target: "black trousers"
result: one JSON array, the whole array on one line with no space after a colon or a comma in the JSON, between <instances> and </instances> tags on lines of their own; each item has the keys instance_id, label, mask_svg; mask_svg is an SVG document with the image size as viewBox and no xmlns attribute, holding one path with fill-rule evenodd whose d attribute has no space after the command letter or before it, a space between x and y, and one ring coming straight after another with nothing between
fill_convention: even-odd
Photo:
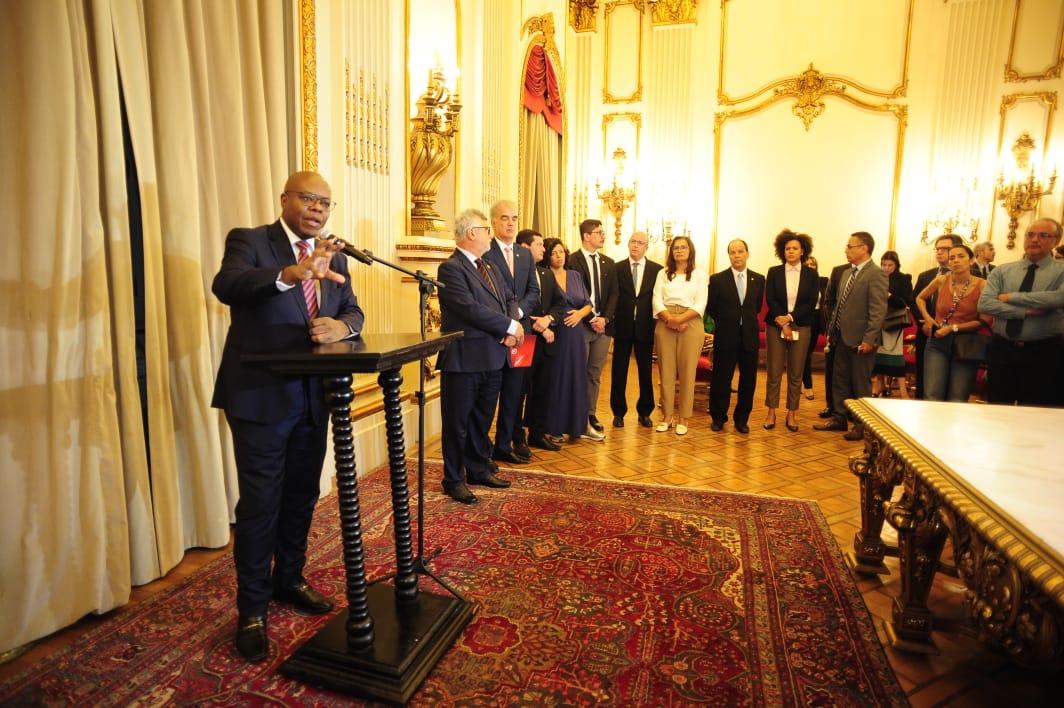
<instances>
[{"instance_id":1,"label":"black trousers","mask_svg":"<svg viewBox=\"0 0 1064 708\"><path fill-rule=\"evenodd\" d=\"M226 416L232 433L240 496L235 511L233 556L237 577L237 605L239 614L247 616L264 615L275 585L289 586L302 581L307 549L307 538L315 506L320 494L320 477L326 451L327 425L314 423L306 407L292 412L288 418L273 426Z\"/></svg>"},{"instance_id":2,"label":"black trousers","mask_svg":"<svg viewBox=\"0 0 1064 708\"><path fill-rule=\"evenodd\" d=\"M731 395L731 384L737 366L739 370L738 393L733 415L735 424L747 424L753 405L753 400L756 384L759 351L756 347L750 350L742 349L714 349L709 404L709 413L714 421L722 424L727 421Z\"/></svg>"},{"instance_id":3,"label":"black trousers","mask_svg":"<svg viewBox=\"0 0 1064 708\"><path fill-rule=\"evenodd\" d=\"M987 396L989 403L1041 406L1064 406L1064 374L1060 371L1064 361L1064 341L1060 336L1031 342L1016 342L994 335L988 351Z\"/></svg>"},{"instance_id":4,"label":"black trousers","mask_svg":"<svg viewBox=\"0 0 1064 708\"><path fill-rule=\"evenodd\" d=\"M628 411L626 392L629 367L633 350L635 355L639 391L636 407L637 414L641 416L649 416L655 409L655 397L652 380L652 362L654 342L615 338L614 337L611 376L610 405L613 415L623 417Z\"/></svg>"}]
</instances>

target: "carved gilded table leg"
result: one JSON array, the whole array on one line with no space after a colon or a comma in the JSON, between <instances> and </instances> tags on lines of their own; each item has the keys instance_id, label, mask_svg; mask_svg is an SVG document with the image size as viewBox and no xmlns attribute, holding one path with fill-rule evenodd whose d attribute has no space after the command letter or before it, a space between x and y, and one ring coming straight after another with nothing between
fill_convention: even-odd
<instances>
[{"instance_id":1,"label":"carved gilded table leg","mask_svg":"<svg viewBox=\"0 0 1064 708\"><path fill-rule=\"evenodd\" d=\"M910 479L903 498L887 506L887 520L898 531L900 568L902 591L893 601L892 620L884 625L891 645L909 651L938 654L938 650L932 639L933 616L927 605L927 600L938 569L939 558L950 530L940 514L939 504L931 492L918 479Z\"/></svg>"},{"instance_id":2,"label":"carved gilded table leg","mask_svg":"<svg viewBox=\"0 0 1064 708\"><path fill-rule=\"evenodd\" d=\"M901 481L903 466L878 439L866 434L865 453L851 456L849 466L860 482L861 528L855 535L853 551L846 554L847 560L855 572L863 574L890 574L882 559L888 555L897 555L897 549L886 545L882 540L881 535L884 519L884 506L891 498L894 489Z\"/></svg>"}]
</instances>

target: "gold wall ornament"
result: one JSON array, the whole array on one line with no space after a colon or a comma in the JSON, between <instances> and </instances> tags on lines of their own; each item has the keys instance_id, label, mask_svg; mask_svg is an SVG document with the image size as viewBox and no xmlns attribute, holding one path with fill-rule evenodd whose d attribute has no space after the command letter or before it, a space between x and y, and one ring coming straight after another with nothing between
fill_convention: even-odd
<instances>
[{"instance_id":1,"label":"gold wall ornament","mask_svg":"<svg viewBox=\"0 0 1064 708\"><path fill-rule=\"evenodd\" d=\"M316 13L315 0L300 0L299 8L300 58L300 86L302 113L303 170L316 171L318 167L317 96L316 32L315 23Z\"/></svg>"},{"instance_id":2,"label":"gold wall ornament","mask_svg":"<svg viewBox=\"0 0 1064 708\"><path fill-rule=\"evenodd\" d=\"M651 26L662 26L695 23L696 19L698 0L647 0L651 10Z\"/></svg>"},{"instance_id":3,"label":"gold wall ornament","mask_svg":"<svg viewBox=\"0 0 1064 708\"><path fill-rule=\"evenodd\" d=\"M587 32L594 32L596 29L597 0L569 0L569 23L573 30L578 33Z\"/></svg>"},{"instance_id":4,"label":"gold wall ornament","mask_svg":"<svg viewBox=\"0 0 1064 708\"><path fill-rule=\"evenodd\" d=\"M612 104L638 102L642 100L642 74L643 34L641 27L645 0L615 0L606 4L604 14L605 22L603 82L603 103ZM637 13L635 28L635 46L636 62L634 82L631 93L627 95L615 94L611 85L611 77L615 78L611 72L611 58L614 35L618 33L617 25L623 22L623 13ZM624 53L627 54L631 49L626 43ZM624 35L625 42L630 41L630 35ZM615 15L619 10L622 14L617 15L621 20L616 20Z\"/></svg>"},{"instance_id":5,"label":"gold wall ornament","mask_svg":"<svg viewBox=\"0 0 1064 708\"><path fill-rule=\"evenodd\" d=\"M622 217L629 204L635 199L637 184L634 180L630 189L625 187L623 182L626 154L622 148L618 147L613 153L614 169L612 183L609 188L604 190L600 187L600 183L596 181L596 193L615 220L615 244L621 244Z\"/></svg>"},{"instance_id":6,"label":"gold wall ornament","mask_svg":"<svg viewBox=\"0 0 1064 708\"><path fill-rule=\"evenodd\" d=\"M443 69L438 67L430 70L427 89L417 101L418 113L411 121L410 146L410 184L413 206L411 213L411 229L414 234L445 231L445 221L434 208L441 179L451 164L453 156L453 136L459 131L459 116L461 105L457 94L452 94L444 82Z\"/></svg>"},{"instance_id":7,"label":"gold wall ornament","mask_svg":"<svg viewBox=\"0 0 1064 708\"><path fill-rule=\"evenodd\" d=\"M854 80L835 77L830 77L861 93L890 100L907 96L908 75L915 0L908 0L906 13L903 46L903 53L899 70L900 76L897 85L891 88L879 88L868 86ZM722 106L738 105L757 98L767 91L781 85L785 81L774 81L744 95L732 97L725 92L725 83L728 31L728 18L729 4L734 0L721 0L721 14L717 90L717 103Z\"/></svg>"},{"instance_id":8,"label":"gold wall ornament","mask_svg":"<svg viewBox=\"0 0 1064 708\"><path fill-rule=\"evenodd\" d=\"M826 106L822 99L826 95L843 95L847 88L843 83L819 73L810 62L809 68L793 79L785 80L773 90L773 94L778 97L793 96L797 99L790 111L802 121L808 132L813 120L824 112Z\"/></svg>"},{"instance_id":9,"label":"gold wall ornament","mask_svg":"<svg viewBox=\"0 0 1064 708\"><path fill-rule=\"evenodd\" d=\"M1037 71L1029 73L1022 73L1013 65L1014 55L1017 39L1021 9L1021 0L1015 0L1015 8L1009 46L1009 52L1005 67L1004 77L1006 82L1013 83L1020 83L1033 80L1042 81L1060 78L1064 67L1064 26L1060 27L1056 41L1057 47L1057 54L1055 62L1043 69L1041 73Z\"/></svg>"},{"instance_id":10,"label":"gold wall ornament","mask_svg":"<svg viewBox=\"0 0 1064 708\"><path fill-rule=\"evenodd\" d=\"M1031 163L1031 154L1036 147L1034 139L1025 130L1014 143L1012 151L1016 165L1016 176L1007 182L1003 170L999 173L995 188L995 200L1000 202L1009 217L1009 229L1007 237L1007 249L1014 249L1017 235L1018 219L1023 213L1036 210L1042 197L1052 193L1057 176L1055 169L1045 183L1040 175L1040 167Z\"/></svg>"}]
</instances>

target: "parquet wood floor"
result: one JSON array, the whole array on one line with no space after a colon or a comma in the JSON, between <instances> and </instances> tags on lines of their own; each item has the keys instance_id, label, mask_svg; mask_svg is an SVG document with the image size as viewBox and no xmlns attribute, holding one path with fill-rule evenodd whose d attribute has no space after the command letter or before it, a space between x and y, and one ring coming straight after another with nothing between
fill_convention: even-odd
<instances>
[{"instance_id":1,"label":"parquet wood floor","mask_svg":"<svg viewBox=\"0 0 1064 708\"><path fill-rule=\"evenodd\" d=\"M811 430L824 403L822 373L815 372L815 401L802 400L797 434L783 427L782 409L775 430L762 430L764 371L760 374L749 436L736 433L730 423L719 433L710 432L705 385L696 391L695 412L686 437L639 427L633 407L621 428L612 428L608 402L609 370L606 366L597 413L607 430L604 443L583 440L565 445L559 453L536 450L529 468L622 481L701 488L817 500L841 549L849 549L860 524L857 481L848 468L849 456L861 450L861 443L845 442L839 434ZM936 656L907 654L886 646L886 653L913 706L941 706L1060 705L1061 674L1052 675L1018 667L1009 658L963 634L936 632L935 640L942 652ZM881 641L886 642L881 622L890 617L891 601L901 592L896 559L887 558L890 576L857 579L858 585L875 622ZM88 618L35 644L0 668L0 681L75 640L107 618ZM188 551L184 561L164 578L134 590L132 602L138 602L188 576L203 565L231 549ZM956 580L940 574L931 596L935 613L957 619L964 618L964 587ZM439 436L426 441L426 456L440 458ZM635 391L634 366L628 391Z\"/></svg>"}]
</instances>

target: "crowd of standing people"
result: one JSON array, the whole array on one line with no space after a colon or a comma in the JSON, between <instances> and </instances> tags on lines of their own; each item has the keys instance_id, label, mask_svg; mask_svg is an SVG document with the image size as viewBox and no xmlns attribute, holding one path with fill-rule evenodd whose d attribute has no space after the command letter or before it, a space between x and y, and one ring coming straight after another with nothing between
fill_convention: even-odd
<instances>
[{"instance_id":1,"label":"crowd of standing people","mask_svg":"<svg viewBox=\"0 0 1064 708\"><path fill-rule=\"evenodd\" d=\"M728 267L710 275L699 264L693 239L681 234L668 241L663 265L647 259L648 234L637 230L628 241L629 258L616 262L602 252L606 232L598 219L579 224L580 245L570 252L563 240L528 230L518 232L514 203L503 200L492 207L490 220L475 209L462 213L457 223L454 264L441 266L440 280L451 285L450 271L460 266L465 278L439 295L445 331L460 329L473 344L454 345L454 349L496 347L489 384L458 400L449 378L480 373L489 357L459 357L446 351L440 357L443 378L445 491L460 503L477 501L467 484L504 487L496 462L529 463L532 447L553 451L580 440L603 441L606 433L596 409L604 366L612 348L609 402L614 428L624 427L629 408L628 382L632 359L636 367L635 416L639 426L683 436L691 429L699 358L706 354L707 332L713 329L708 410L711 431L720 432L730 423L739 434L749 434L759 365L763 351L766 371L763 430L776 429L781 398L786 408L781 426L796 433L801 399L814 400L810 363L819 338L823 341L826 404L815 430L843 432L846 440L864 439L845 404L846 399L894 395L937 401L969 401L981 369L986 368L988 402L1064 406L1064 385L1052 362L1060 360L1064 298L1064 261L1057 259L1062 227L1052 219L1039 219L1024 236L1024 259L995 268L993 245L986 241L971 248L951 233L934 241L935 266L914 278L903 270L897 251L886 251L876 262L874 236L864 231L852 232L844 248L845 263L820 276L810 235L783 228L772 244L778 262L764 275L747 268L751 247L741 238L727 243ZM530 368L511 367L507 351L521 335L538 339ZM917 364L914 373L906 360L914 329ZM489 301L494 317L480 317L475 301ZM495 410L495 442L489 440L492 405ZM655 361L660 386L652 385ZM477 266L481 246L486 267Z\"/></svg>"},{"instance_id":2,"label":"crowd of standing people","mask_svg":"<svg viewBox=\"0 0 1064 708\"><path fill-rule=\"evenodd\" d=\"M914 287L893 250L874 263L874 238L865 230L852 233L845 247L845 263L819 276L811 236L784 229L773 240L777 264L764 275L748 269L749 245L740 238L727 243L728 267L709 276L699 267L694 242L684 234L670 239L664 265L647 259L648 234L636 231L628 241L629 258L616 262L602 252L606 231L596 218L579 224L580 246L570 253L563 240L519 227L516 205L501 199L486 214L471 208L455 217L455 251L438 269L441 331L463 333L440 352L443 467L442 490L458 503L477 503L471 485L505 490L512 482L500 476L498 462L523 465L532 459L531 447L552 451L581 440L603 441L606 431L596 412L603 369L613 349L609 401L614 429L626 425L629 363L636 365L636 419L641 427L684 436L692 423L696 374L710 327L714 335L708 410L711 431L720 432L730 420L736 432L749 435L763 331L767 375L763 429L775 429L781 396L786 400L785 428L796 433L801 395L812 401L811 355L819 335L824 336L826 406L816 430L845 431L846 439L863 439L860 428L850 429L846 399L885 394L899 380L899 395L908 398L903 332L916 316L917 399L966 402L985 361L988 403L1064 406L1064 329L1064 249L1060 222L1037 218L1023 236L1023 258L995 267L992 243L967 247L956 235L943 235L933 243L937 266L919 274ZM365 318L350 283L343 242L320 235L335 205L329 184L316 172L294 172L280 195L280 216L273 224L231 230L212 290L230 309L231 318L212 404L224 410L232 435L241 498L235 510L234 555L237 579L237 651L251 662L268 656L267 605L275 599L307 614L324 614L334 606L303 577L308 535L324 459L328 414L322 382L316 377L287 377L247 364L243 357L307 344L327 344L361 336ZM652 371L656 353L660 387L654 392Z\"/></svg>"}]
</instances>

